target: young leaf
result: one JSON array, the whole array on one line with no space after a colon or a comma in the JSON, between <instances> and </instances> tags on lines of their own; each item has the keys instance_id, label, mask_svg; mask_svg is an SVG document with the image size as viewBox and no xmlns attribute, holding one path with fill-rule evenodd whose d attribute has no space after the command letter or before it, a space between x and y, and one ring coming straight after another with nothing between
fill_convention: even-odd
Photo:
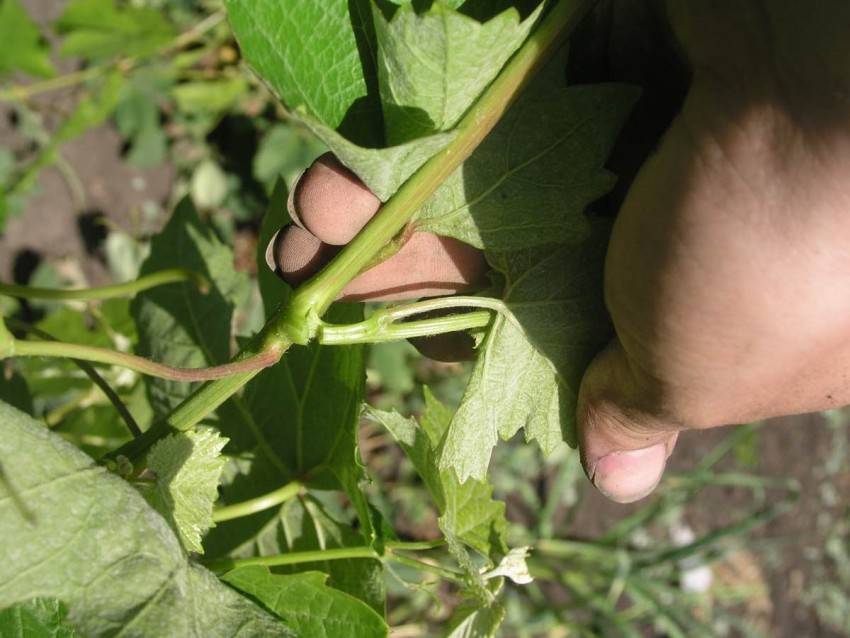
<instances>
[{"instance_id":1,"label":"young leaf","mask_svg":"<svg viewBox=\"0 0 850 638\"><path fill-rule=\"evenodd\" d=\"M50 598L36 598L31 600L14 605L6 609L0 610L0 635L4 638L76 638L80 636L71 625L67 624L64 619L68 612L67 607L60 601Z\"/></svg>"},{"instance_id":2,"label":"young leaf","mask_svg":"<svg viewBox=\"0 0 850 638\"><path fill-rule=\"evenodd\" d=\"M373 11L378 45L378 73L387 140L391 144L398 144L416 139L430 133L451 129L524 41L542 9L542 2L535 12L521 22L517 9L507 9L483 24L454 10L445 3L438 0L423 14L417 14L412 4L406 4L397 10L391 20L387 20L380 10Z\"/></svg>"},{"instance_id":3,"label":"young leaf","mask_svg":"<svg viewBox=\"0 0 850 638\"><path fill-rule=\"evenodd\" d=\"M204 276L210 284L210 291L200 291L194 283L187 282L158 287L137 295L130 306L139 334L138 353L154 360L181 367L200 367L225 363L230 357L231 320L234 306L248 289L248 277L234 270L232 253L199 218L188 199L184 199L177 207L165 228L151 241L151 251L141 268L141 275L169 268L185 268ZM158 379L146 379L151 404L158 416L167 414L192 392L192 384Z\"/></svg>"},{"instance_id":4,"label":"young leaf","mask_svg":"<svg viewBox=\"0 0 850 638\"><path fill-rule=\"evenodd\" d=\"M481 348L462 402L448 430L440 463L441 470L454 470L460 479L485 479L490 456L499 436L506 440L524 427L526 440L536 440L545 454L551 453L563 440L574 443L574 419L579 382L590 359L610 336L610 328L602 297L602 278L606 233L598 233L581 246L551 245L517 252L488 254L492 266L505 276L504 300L513 316L500 315L495 319Z\"/></svg>"},{"instance_id":5,"label":"young leaf","mask_svg":"<svg viewBox=\"0 0 850 638\"><path fill-rule=\"evenodd\" d=\"M388 628L383 618L367 605L356 598L326 585L327 575L319 572L304 572L293 575L275 575L263 566L248 566L233 570L224 575L222 580L261 603L281 618L300 635L318 638L333 638L339 636L350 638L379 638L388 634Z\"/></svg>"},{"instance_id":6,"label":"young leaf","mask_svg":"<svg viewBox=\"0 0 850 638\"><path fill-rule=\"evenodd\" d=\"M19 0L1 0L0 5L0 42L4 43L0 49L0 75L16 71L22 71L31 75L46 77L54 75L55 71L49 59L49 46L43 41L38 27L30 18Z\"/></svg>"},{"instance_id":7,"label":"young leaf","mask_svg":"<svg viewBox=\"0 0 850 638\"><path fill-rule=\"evenodd\" d=\"M156 443L147 456L147 466L155 475L155 483L142 491L149 503L166 518L178 534L187 551L202 553L201 537L213 526L212 515L213 505L218 498L218 487L225 461L220 452L228 441L211 428L202 428L192 431L171 435Z\"/></svg>"},{"instance_id":8,"label":"young leaf","mask_svg":"<svg viewBox=\"0 0 850 638\"><path fill-rule=\"evenodd\" d=\"M0 403L0 458L6 479L0 486L0 545L7 549L0 564L0 609L39 596L62 600L69 609L67 619L82 635L181 636L244 635L281 636L294 635L283 623L221 583L210 572L189 562L178 540L163 518L126 482L108 472L44 426L7 405Z\"/></svg>"},{"instance_id":9,"label":"young leaf","mask_svg":"<svg viewBox=\"0 0 850 638\"><path fill-rule=\"evenodd\" d=\"M413 418L406 418L395 412L386 412L369 409L368 414L388 429L413 463L440 511L439 526L447 538L454 543L458 541L474 549L495 564L507 550L505 537L507 525L504 503L492 500L492 486L483 481L471 480L461 484L451 470L439 469L439 446L451 419L451 413L425 388L426 409L421 419L421 427Z\"/></svg>"},{"instance_id":10,"label":"young leaf","mask_svg":"<svg viewBox=\"0 0 850 638\"><path fill-rule=\"evenodd\" d=\"M153 9L130 6L115 7L115 0L71 0L56 24L57 31L66 34L60 52L65 56L77 56L89 59L108 58L119 54L130 57L148 55L169 42L175 35L173 28L161 12Z\"/></svg>"}]
</instances>

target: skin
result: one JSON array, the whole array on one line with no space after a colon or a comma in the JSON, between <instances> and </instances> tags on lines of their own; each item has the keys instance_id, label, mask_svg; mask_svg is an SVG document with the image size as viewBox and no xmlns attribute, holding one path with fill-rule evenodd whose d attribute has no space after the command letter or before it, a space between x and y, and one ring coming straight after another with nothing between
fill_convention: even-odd
<instances>
[{"instance_id":1,"label":"skin","mask_svg":"<svg viewBox=\"0 0 850 638\"><path fill-rule=\"evenodd\" d=\"M580 388L578 415L582 461L591 482L613 501L630 502L648 495L660 480L679 432L850 405L850 3L840 0L807 3L800 0L723 0L688 2L670 0L666 15L693 69L693 80L682 110L632 184L612 232L605 269L605 298L618 336L591 363ZM421 242L413 260L400 253L354 280L344 294L348 299L411 298L463 290L478 283L485 269L476 251L433 238L415 238L408 243ZM296 188L293 207L303 226L315 232L314 252L353 235L380 205L347 171L326 161L321 169L312 166ZM288 252L285 239L280 241L281 254Z\"/></svg>"}]
</instances>

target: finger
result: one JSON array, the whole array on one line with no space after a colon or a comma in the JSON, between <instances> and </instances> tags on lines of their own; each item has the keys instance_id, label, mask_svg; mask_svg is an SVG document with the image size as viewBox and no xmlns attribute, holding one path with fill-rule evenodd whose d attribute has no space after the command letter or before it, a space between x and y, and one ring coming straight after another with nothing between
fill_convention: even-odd
<instances>
[{"instance_id":1,"label":"finger","mask_svg":"<svg viewBox=\"0 0 850 638\"><path fill-rule=\"evenodd\" d=\"M338 252L340 248L323 243L310 232L298 226L287 226L280 230L271 242L267 251L267 262L271 268L276 270L277 274L293 287L298 285L320 270Z\"/></svg>"},{"instance_id":2,"label":"finger","mask_svg":"<svg viewBox=\"0 0 850 638\"><path fill-rule=\"evenodd\" d=\"M354 278L343 290L340 299L347 301L387 301L442 296L470 290L479 285L485 277L487 266L483 254L472 246L451 238L442 237L429 233L418 232L413 234L395 255Z\"/></svg>"},{"instance_id":3,"label":"finger","mask_svg":"<svg viewBox=\"0 0 850 638\"><path fill-rule=\"evenodd\" d=\"M309 231L324 243L339 246L348 243L376 213L381 204L380 200L348 169L331 153L326 153L317 159L297 181L292 190L288 203L289 213L294 223Z\"/></svg>"},{"instance_id":4,"label":"finger","mask_svg":"<svg viewBox=\"0 0 850 638\"><path fill-rule=\"evenodd\" d=\"M614 501L625 503L636 501L650 494L661 480L667 460L675 445L679 427L656 415L647 405L652 396L652 383L631 366L619 342L615 340L593 360L582 381L579 396L577 414L579 441L583 466L588 477L603 494Z\"/></svg>"}]
</instances>

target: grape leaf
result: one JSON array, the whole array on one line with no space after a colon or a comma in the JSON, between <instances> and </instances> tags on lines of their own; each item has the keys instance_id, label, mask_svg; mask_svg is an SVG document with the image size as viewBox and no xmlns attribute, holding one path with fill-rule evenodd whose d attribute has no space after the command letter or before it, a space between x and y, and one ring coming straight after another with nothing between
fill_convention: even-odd
<instances>
[{"instance_id":1,"label":"grape leaf","mask_svg":"<svg viewBox=\"0 0 850 638\"><path fill-rule=\"evenodd\" d=\"M360 600L326 585L327 575L319 572L304 572L293 575L275 575L263 566L246 566L226 573L221 579L258 601L281 618L296 631L302 635L318 638L334 638L338 636L349 638L379 638L388 634L388 628L382 617Z\"/></svg>"},{"instance_id":2,"label":"grape leaf","mask_svg":"<svg viewBox=\"0 0 850 638\"><path fill-rule=\"evenodd\" d=\"M200 428L193 431L172 434L158 442L152 447L147 457L147 468L156 474L153 486L143 488L142 492L150 504L166 518L178 534L187 551L202 553L201 537L214 525L212 518L213 505L218 498L218 487L225 461L220 452L228 441L211 428Z\"/></svg>"},{"instance_id":3,"label":"grape leaf","mask_svg":"<svg viewBox=\"0 0 850 638\"><path fill-rule=\"evenodd\" d=\"M55 70L49 59L49 46L43 41L38 27L30 18L19 0L3 0L0 4L0 42L4 43L0 49L0 75L20 70L31 75L46 77L54 75Z\"/></svg>"},{"instance_id":4,"label":"grape leaf","mask_svg":"<svg viewBox=\"0 0 850 638\"><path fill-rule=\"evenodd\" d=\"M388 143L395 144L406 142L436 131L444 131L452 128L478 96L495 77L509 58L524 41L542 9L542 2L535 12L521 22L518 10L511 8L483 23L459 13L443 2L437 1L425 12L418 15L411 4L406 4L396 11L391 20L387 20L380 10L374 11L378 51L378 76Z\"/></svg>"},{"instance_id":5,"label":"grape leaf","mask_svg":"<svg viewBox=\"0 0 850 638\"><path fill-rule=\"evenodd\" d=\"M248 281L245 275L234 270L232 253L198 217L189 200L185 198L177 207L165 228L152 239L150 255L142 265L140 275L146 275L163 269L182 267L204 276L210 284L210 290L202 293L193 282L181 282L151 289L137 295L130 306L139 333L138 354L154 360L180 367L201 367L225 363L230 357L231 321L234 307L248 290ZM147 383L152 407L158 415L167 414L188 396L196 384L148 378Z\"/></svg>"},{"instance_id":6,"label":"grape leaf","mask_svg":"<svg viewBox=\"0 0 850 638\"><path fill-rule=\"evenodd\" d=\"M208 571L190 562L166 521L146 503L134 488L98 465L43 425L5 404L0 403L0 459L5 479L0 485L0 544L5 548L0 566L0 608L39 597L57 598L68 606L67 621L85 636L117 635L132 636L294 636L284 624L221 583Z\"/></svg>"},{"instance_id":7,"label":"grape leaf","mask_svg":"<svg viewBox=\"0 0 850 638\"><path fill-rule=\"evenodd\" d=\"M602 297L602 272L607 233L597 232L581 246L553 245L509 253L487 253L491 265L505 277L504 300L514 317L497 316L482 345L462 402L448 430L440 463L441 470L454 470L462 482L470 477L483 481L491 454L499 436L506 440L524 427L526 440L536 440L545 454L549 454L564 440L575 444L574 423L578 386L589 360L607 340L611 331Z\"/></svg>"},{"instance_id":8,"label":"grape leaf","mask_svg":"<svg viewBox=\"0 0 850 638\"><path fill-rule=\"evenodd\" d=\"M368 409L367 414L388 429L410 459L440 511L439 526L446 537L453 541L459 541L476 550L494 564L508 551L505 538L507 526L504 503L492 499L492 486L483 481L471 480L461 484L452 471L438 468L439 456L439 447L451 420L451 413L425 387L426 409L418 424L414 418L406 418L394 411L390 412Z\"/></svg>"},{"instance_id":9,"label":"grape leaf","mask_svg":"<svg viewBox=\"0 0 850 638\"><path fill-rule=\"evenodd\" d=\"M315 344L293 347L277 365L262 372L246 387L244 399L252 424L262 443L244 451L222 490L222 503L231 503L262 495L295 478L320 489L345 489L357 510L363 534L343 528L310 497L302 504L288 503L248 517L221 522L203 542L209 556L265 555L330 546L364 545L374 539L369 507L358 483L365 477L356 448L356 432L365 376L363 347L334 348ZM288 219L285 204L288 195L283 180L278 180L261 227L257 260L259 285L268 317L290 294L290 288L274 275L265 262L265 248ZM382 613L385 598L381 564L373 560L331 561L319 567L331 574L332 584L367 602ZM358 306L344 305L331 307L330 315L338 320L355 320L363 314ZM222 421L223 433L231 436L231 423Z\"/></svg>"},{"instance_id":10,"label":"grape leaf","mask_svg":"<svg viewBox=\"0 0 850 638\"><path fill-rule=\"evenodd\" d=\"M304 107L328 128L337 129L354 102L367 96L367 82L358 48L356 16L351 17L348 0L291 0L285 4L275 0L225 0L231 25L246 59L280 99L291 108Z\"/></svg>"},{"instance_id":11,"label":"grape leaf","mask_svg":"<svg viewBox=\"0 0 850 638\"><path fill-rule=\"evenodd\" d=\"M152 53L170 41L175 35L173 27L161 12L153 9L130 6L116 7L114 0L71 0L56 23L57 32L66 34L60 52L65 56L77 56L89 59L107 58L120 54L127 56L143 56Z\"/></svg>"},{"instance_id":12,"label":"grape leaf","mask_svg":"<svg viewBox=\"0 0 850 638\"><path fill-rule=\"evenodd\" d=\"M591 229L583 213L586 206L610 190L616 180L603 166L619 131L638 93L637 89L623 85L603 85L563 87L554 74L544 74L520 98L468 160L444 182L417 215L416 229L450 236L488 251L506 251L553 243L581 241Z\"/></svg>"},{"instance_id":13,"label":"grape leaf","mask_svg":"<svg viewBox=\"0 0 850 638\"><path fill-rule=\"evenodd\" d=\"M331 515L318 499L323 493L315 492L298 499L288 501L279 508L270 509L250 516L221 523L209 534L205 542L207 555L216 556L251 557L364 545L363 537L337 515ZM382 563L374 559L342 559L344 560L319 561L275 568L275 572L293 574L308 571L320 571L329 575L329 585L365 602L378 613L383 615L386 595Z\"/></svg>"},{"instance_id":14,"label":"grape leaf","mask_svg":"<svg viewBox=\"0 0 850 638\"><path fill-rule=\"evenodd\" d=\"M246 59L292 113L293 117L307 127L384 202L426 161L453 140L454 132L437 133L400 144L395 143L451 125L465 112L521 42L534 22L534 15L520 23L517 11L508 10L483 25L438 1L423 15L418 17L410 6L401 6L389 22L380 11L370 11L363 2L338 0L300 1L296 3L302 10L271 1L228 0L227 5L234 32ZM362 139L373 138L381 127L380 118L353 117L361 100L376 100L377 64L384 70L380 93L389 148L364 148ZM451 76L431 69L436 63L463 70L463 77L449 85L442 82ZM395 73L407 74L402 93L395 95L403 78ZM342 120L357 121L357 131ZM371 128L372 134L362 133L364 128ZM417 124L411 129L410 118ZM303 40L309 34L310 44Z\"/></svg>"},{"instance_id":15,"label":"grape leaf","mask_svg":"<svg viewBox=\"0 0 850 638\"><path fill-rule=\"evenodd\" d=\"M4 638L78 638L79 634L64 619L68 612L67 607L58 600L49 598L35 598L0 611L0 635Z\"/></svg>"}]
</instances>

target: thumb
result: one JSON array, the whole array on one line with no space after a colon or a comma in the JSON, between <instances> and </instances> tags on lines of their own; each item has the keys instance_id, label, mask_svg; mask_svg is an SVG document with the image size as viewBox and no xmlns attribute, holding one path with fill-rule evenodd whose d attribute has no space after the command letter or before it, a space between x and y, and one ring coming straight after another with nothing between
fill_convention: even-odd
<instances>
[{"instance_id":1,"label":"thumb","mask_svg":"<svg viewBox=\"0 0 850 638\"><path fill-rule=\"evenodd\" d=\"M621 503L633 502L650 494L661 480L667 460L676 442L678 428L655 415L651 407L653 394L651 380L631 365L619 341L615 340L592 361L582 380L578 399L577 420L582 464L589 479L608 498Z\"/></svg>"}]
</instances>

